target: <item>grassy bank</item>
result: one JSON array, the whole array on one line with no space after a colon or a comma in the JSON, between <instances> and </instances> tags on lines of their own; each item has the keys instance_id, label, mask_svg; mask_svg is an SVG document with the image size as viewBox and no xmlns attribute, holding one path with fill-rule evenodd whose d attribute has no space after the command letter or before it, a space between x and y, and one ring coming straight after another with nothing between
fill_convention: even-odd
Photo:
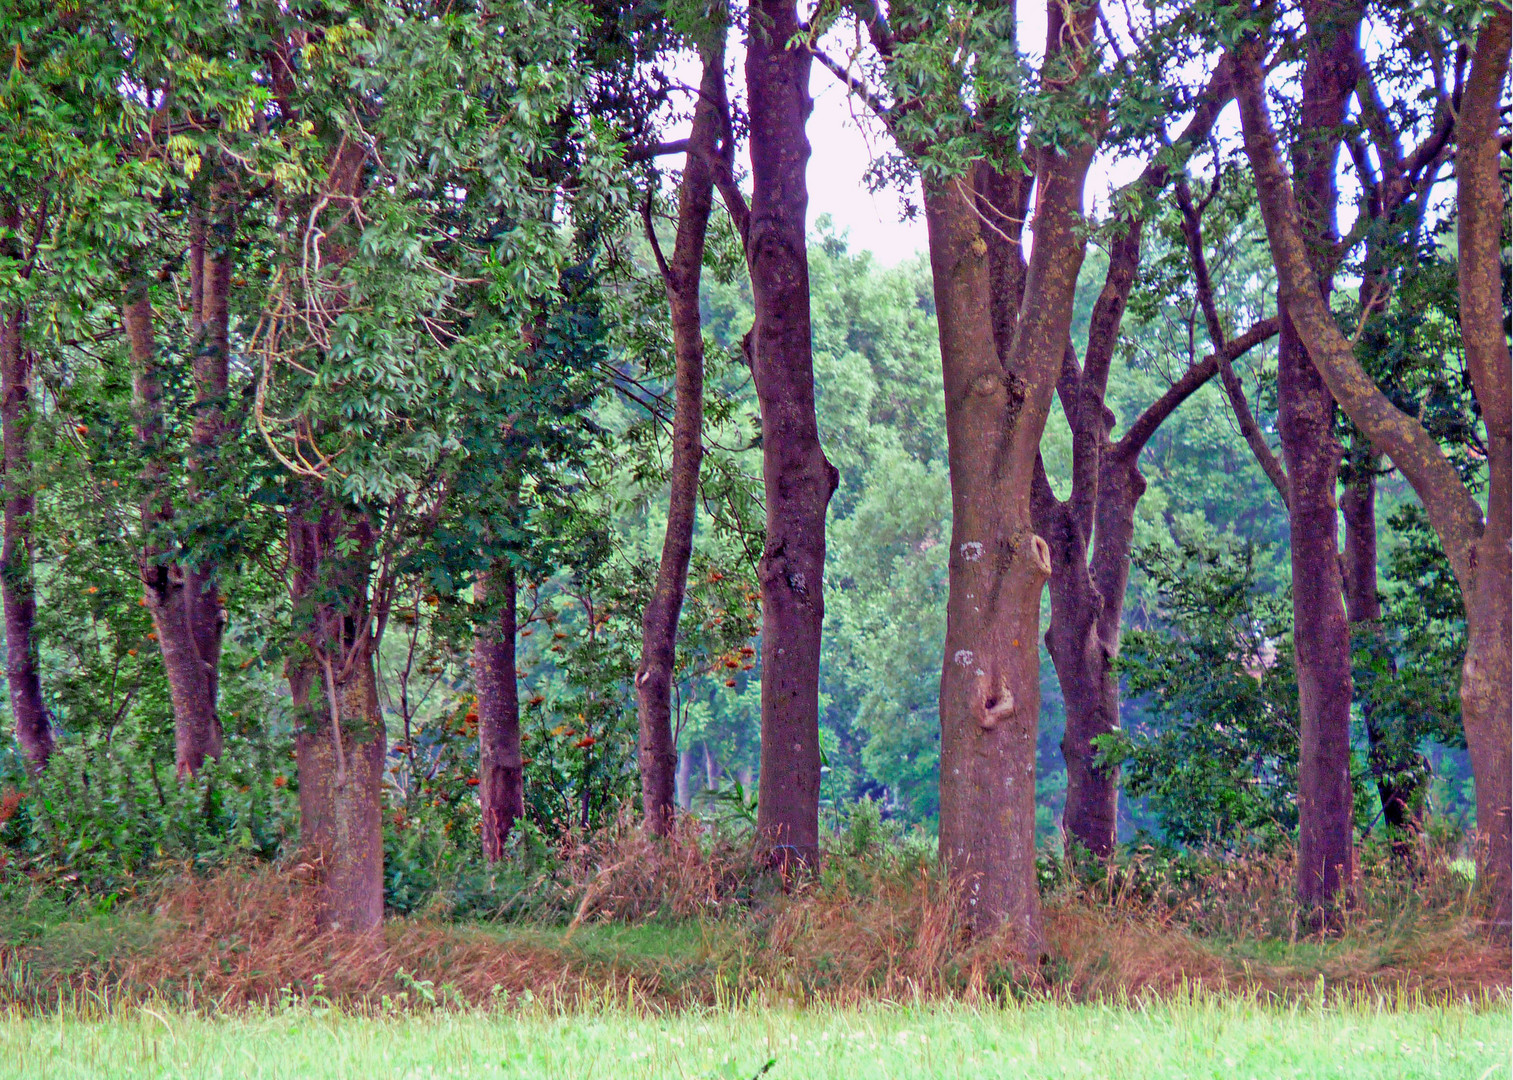
<instances>
[{"instance_id":1,"label":"grassy bank","mask_svg":"<svg viewBox=\"0 0 1513 1080\"><path fill-rule=\"evenodd\" d=\"M1369 1002L1267 1006L1243 998L1198 998L1123 1006L1033 1004L1006 1008L949 1004L915 1007L698 1009L664 1015L608 1008L563 1012L533 1006L501 1011L363 1017L302 1007L214 1019L135 1006L95 1020L16 1016L0 1021L0 1077L62 1079L81 1078L365 1078L614 1077L618 1080L751 1080L841 1080L1117 1077L1127 1080L1206 1077L1239 1078L1491 1078L1508 1076L1510 1016L1505 1002L1443 1007Z\"/></svg>"}]
</instances>

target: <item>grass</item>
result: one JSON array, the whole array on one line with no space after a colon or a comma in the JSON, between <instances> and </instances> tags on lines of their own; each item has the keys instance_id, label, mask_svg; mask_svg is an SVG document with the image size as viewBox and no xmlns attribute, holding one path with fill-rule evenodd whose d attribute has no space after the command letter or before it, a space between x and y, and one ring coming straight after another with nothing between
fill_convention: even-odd
<instances>
[{"instance_id":1,"label":"grass","mask_svg":"<svg viewBox=\"0 0 1513 1080\"><path fill-rule=\"evenodd\" d=\"M915 1006L699 1008L668 1013L602 1005L565 1011L540 1006L364 1016L299 1005L215 1018L137 1005L97 1018L13 1014L0 1020L0 1077L70 1080L74 1078L372 1078L613 1077L617 1080L726 1080L962 1078L1245 1078L1505 1078L1509 1076L1510 1020L1506 997L1472 1006L1329 998L1276 1007L1248 997L1191 996L1118 1005L1037 1003L1003 1006L948 1003Z\"/></svg>"}]
</instances>

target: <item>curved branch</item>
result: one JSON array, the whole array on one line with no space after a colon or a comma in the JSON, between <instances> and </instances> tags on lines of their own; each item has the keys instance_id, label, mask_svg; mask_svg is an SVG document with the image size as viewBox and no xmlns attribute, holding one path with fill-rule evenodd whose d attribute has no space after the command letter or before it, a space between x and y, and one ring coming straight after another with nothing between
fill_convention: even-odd
<instances>
[{"instance_id":1,"label":"curved branch","mask_svg":"<svg viewBox=\"0 0 1513 1080\"><path fill-rule=\"evenodd\" d=\"M1471 552L1483 529L1482 510L1439 445L1416 419L1397 408L1360 364L1323 298L1303 236L1294 194L1280 156L1264 97L1263 77L1253 42L1237 48L1237 87L1245 149L1255 177L1259 202L1278 279L1279 302L1297 326L1313 362L1338 404L1379 450L1387 454L1419 495L1463 589L1473 584L1474 567Z\"/></svg>"},{"instance_id":2,"label":"curved branch","mask_svg":"<svg viewBox=\"0 0 1513 1080\"><path fill-rule=\"evenodd\" d=\"M1192 201L1185 177L1176 184L1176 197L1183 216L1183 231L1194 273L1196 293L1203 312L1218 371L1241 433L1256 460L1281 497L1284 506L1290 506L1290 484L1283 465L1267 443L1246 398L1242 384L1232 366L1214 296L1202 240L1201 219Z\"/></svg>"},{"instance_id":3,"label":"curved branch","mask_svg":"<svg viewBox=\"0 0 1513 1080\"><path fill-rule=\"evenodd\" d=\"M1132 459L1138 455L1163 422L1189 397L1211 378L1220 369L1221 353L1225 363L1231 362L1279 332L1280 320L1273 317L1258 322L1243 334L1226 343L1222 350L1210 354L1192 366L1159 398L1144 410L1126 433L1109 451L1110 455Z\"/></svg>"}]
</instances>

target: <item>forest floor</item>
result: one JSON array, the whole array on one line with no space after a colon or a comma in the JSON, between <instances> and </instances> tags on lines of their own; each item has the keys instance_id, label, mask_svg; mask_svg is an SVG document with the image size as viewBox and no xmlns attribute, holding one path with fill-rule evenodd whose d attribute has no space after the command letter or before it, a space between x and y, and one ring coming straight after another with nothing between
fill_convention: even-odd
<instances>
[{"instance_id":1,"label":"forest floor","mask_svg":"<svg viewBox=\"0 0 1513 1080\"><path fill-rule=\"evenodd\" d=\"M1365 858L1354 903L1325 934L1299 925L1288 855L1177 864L1139 857L1088 869L1048 863L1042 872L1044 943L1032 957L1017 955L1003 938L969 938L955 915L959 907L928 855L896 849L830 856L812 879L777 883L709 844L650 842L628 831L599 848L570 851L526 885L489 884L510 906L465 915L438 899L421 913L392 917L366 936L317 931L312 869L261 864L157 877L128 895L64 902L20 878L0 895L0 1076L668 1076L749 1080L772 1058L770 1077L979 1076L1464 1076L1479 1080L1507 1075L1512 977L1508 944L1489 940L1472 916L1471 880L1448 859L1427 851L1413 870Z\"/></svg>"},{"instance_id":2,"label":"forest floor","mask_svg":"<svg viewBox=\"0 0 1513 1080\"><path fill-rule=\"evenodd\" d=\"M1397 1010L1370 1003L1263 1005L1251 997L1207 997L1143 1002L1135 1007L1051 1003L822 1006L803 1008L758 1005L659 1012L613 1007L563 1011L540 1007L494 1011L437 1011L421 1015L353 1015L306 1004L217 1018L140 1006L124 1007L94 1019L0 1016L0 1077L63 1080L153 1078L469 1078L611 1077L622 1080L843 1080L1117 1077L1123 1080L1307 1077L1311 1080L1451 1077L1484 1080L1508 1076L1510 1016L1506 1006L1440 1005Z\"/></svg>"},{"instance_id":3,"label":"forest floor","mask_svg":"<svg viewBox=\"0 0 1513 1080\"><path fill-rule=\"evenodd\" d=\"M38 892L8 891L0 905L0 1008L47 1009L61 1000L77 1003L143 999L220 1012L315 998L357 1008L487 1006L523 995L561 1005L587 1001L679 1008L756 1000L793 1004L1047 999L1083 1003L1186 995L1193 991L1256 996L1283 1002L1326 995L1425 1001L1506 1000L1513 984L1508 943L1490 940L1468 912L1469 892L1453 873L1426 874L1384 889L1363 877L1359 901L1328 934L1300 927L1287 859L1238 861L1183 883L1125 867L1098 880L1051 885L1043 902L1044 942L1035 957L1018 956L1004 938L971 939L961 928L953 896L928 866L835 861L821 880L761 893L740 880L658 864L649 853L642 861L623 857L564 882L556 905L509 917L465 918L439 910L390 918L370 935L341 935L317 930L310 873L265 864L168 878L130 899L60 905ZM710 902L724 891L741 902Z\"/></svg>"}]
</instances>

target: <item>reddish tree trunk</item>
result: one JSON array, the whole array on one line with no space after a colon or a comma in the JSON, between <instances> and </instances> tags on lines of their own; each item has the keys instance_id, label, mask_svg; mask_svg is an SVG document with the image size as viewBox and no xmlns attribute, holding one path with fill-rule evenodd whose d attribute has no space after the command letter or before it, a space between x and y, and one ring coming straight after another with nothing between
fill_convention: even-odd
<instances>
[{"instance_id":1,"label":"reddish tree trunk","mask_svg":"<svg viewBox=\"0 0 1513 1080\"><path fill-rule=\"evenodd\" d=\"M767 536L759 570L762 601L761 763L758 811L758 833L775 863L810 862L817 856L820 771L818 696L826 511L839 477L820 446L815 411L806 237L808 143L804 128L812 105L808 90L811 56L807 48L787 46L800 31L794 0L760 0L751 8L746 70L748 89L753 192L745 240L755 313L748 349L761 413Z\"/></svg>"},{"instance_id":2,"label":"reddish tree trunk","mask_svg":"<svg viewBox=\"0 0 1513 1080\"><path fill-rule=\"evenodd\" d=\"M1040 439L1065 355L1077 276L1084 254L1082 191L1096 136L1096 118L1089 116L1085 140L1061 152L1048 145L1033 148L1037 185L1033 248L1016 306L1018 255L985 241L986 221L1007 222L1006 209L985 201L995 191L1012 203L1023 192L972 171L961 180L926 180L924 199L942 362L953 515L945 650L941 682L941 856L961 894L969 927L981 934L1008 923L1017 948L1028 954L1038 948L1040 929L1035 864L1035 751L1039 706L1039 618L1041 593L1051 573L1050 550L1035 530L1032 502ZM1047 30L1047 79L1061 85L1074 78L1090 57L1096 4L1070 13L1052 7Z\"/></svg>"},{"instance_id":3,"label":"reddish tree trunk","mask_svg":"<svg viewBox=\"0 0 1513 1080\"><path fill-rule=\"evenodd\" d=\"M1482 846L1479 881L1487 899L1492 926L1507 932L1510 902L1510 692L1510 649L1513 645L1510 613L1510 500L1510 371L1499 263L1503 199L1497 171L1500 152L1499 107L1508 64L1510 17L1506 8L1495 8L1480 30L1458 120L1457 188L1461 325L1467 365L1488 432L1489 489L1485 515L1438 444L1417 419L1397 409L1361 367L1323 300L1266 106L1260 40L1246 39L1236 47L1238 97L1245 141L1278 278L1280 299L1301 330L1312 360L1351 419L1403 473L1419 496L1461 585L1467 617L1468 650L1462 677L1462 712L1477 788L1479 840Z\"/></svg>"},{"instance_id":4,"label":"reddish tree trunk","mask_svg":"<svg viewBox=\"0 0 1513 1080\"><path fill-rule=\"evenodd\" d=\"M717 145L722 130L725 105L723 34L704 56L704 70L680 188L678 224L671 262L661 268L670 307L675 353L674 410L668 515L656 584L643 615L641 663L635 680L639 727L639 760L644 818L650 831L662 836L672 829L676 807L677 753L670 709L677 635L693 541L702 448L704 350L699 294L706 234L713 203Z\"/></svg>"},{"instance_id":5,"label":"reddish tree trunk","mask_svg":"<svg viewBox=\"0 0 1513 1080\"><path fill-rule=\"evenodd\" d=\"M1119 688L1113 665L1118 652L1135 508L1146 486L1136 466L1144 444L1172 411L1214 373L1218 357L1229 354L1215 318L1214 355L1199 362L1137 419L1130 432L1116 445L1109 440L1115 418L1106 405L1107 382L1128 297L1139 266L1143 222L1136 213L1126 213L1111 248L1105 282L1092 311L1085 358L1080 366L1069 344L1057 385L1073 440L1071 491L1065 503L1056 499L1044 477L1038 477L1034 504L1037 528L1051 547L1050 624L1045 639L1063 694L1067 717L1062 748L1068 774L1063 826L1068 849L1081 845L1100 858L1112 854L1116 841L1119 769L1099 765L1094 740L1119 728ZM1175 148L1181 150L1203 142L1230 96L1230 64L1221 60ZM1140 204L1166 186L1170 165L1169 151L1148 166L1134 187ZM1023 263L1011 257L1001 272L1009 283L1000 291L1014 298L1022 291ZM1258 339L1259 328L1244 336L1236 356ZM1211 301L1205 271L1200 266L1200 295ZM995 287L995 308L1002 302Z\"/></svg>"},{"instance_id":6,"label":"reddish tree trunk","mask_svg":"<svg viewBox=\"0 0 1513 1080\"><path fill-rule=\"evenodd\" d=\"M1480 31L1463 99L1458 131L1457 186L1460 315L1466 359L1486 427L1489 480L1484 528L1468 550L1470 572L1461 579L1466 608L1468 649L1462 672L1462 715L1476 778L1478 835L1481 848L1481 885L1492 927L1507 935L1513 903L1513 815L1510 811L1510 767L1513 757L1513 625L1513 451L1513 367L1505 329L1507 314L1499 261L1507 211L1498 171L1502 152L1500 110L1508 69L1513 17L1506 6L1496 5Z\"/></svg>"},{"instance_id":7,"label":"reddish tree trunk","mask_svg":"<svg viewBox=\"0 0 1513 1080\"><path fill-rule=\"evenodd\" d=\"M205 238L202 254L202 276L193 372L195 391L195 415L191 438L189 489L191 501L202 499L214 481L226 433L224 416L229 386L229 306L233 260L234 219L227 204L230 195L223 184L220 213ZM223 737L218 711L218 678L225 614L220 594L219 567L202 555L184 568L186 613L196 654L207 679L208 720L187 735L179 760L180 770L196 771L206 758L220 757Z\"/></svg>"},{"instance_id":8,"label":"reddish tree trunk","mask_svg":"<svg viewBox=\"0 0 1513 1080\"><path fill-rule=\"evenodd\" d=\"M1356 636L1356 646L1368 650L1375 662L1393 668L1393 659L1380 634L1381 607L1378 592L1375 454L1355 463L1342 487L1340 507L1346 533L1342 561L1347 617ZM1383 822L1395 833L1394 850L1400 857L1412 854L1402 834L1418 830L1419 794L1426 767L1421 755L1384 732L1370 702L1362 702L1361 711L1369 743L1368 762L1381 801Z\"/></svg>"},{"instance_id":9,"label":"reddish tree trunk","mask_svg":"<svg viewBox=\"0 0 1513 1080\"><path fill-rule=\"evenodd\" d=\"M378 927L383 911L382 775L386 753L386 734L378 702L367 598L373 537L366 519L351 510L334 506L325 490L307 489L305 498L288 511L291 600L302 621L299 632L302 655L286 669L300 721L296 734L296 757L300 789L301 844L307 858L320 868L317 921L322 928L362 932Z\"/></svg>"},{"instance_id":10,"label":"reddish tree trunk","mask_svg":"<svg viewBox=\"0 0 1513 1080\"><path fill-rule=\"evenodd\" d=\"M480 760L479 791L482 820L482 846L485 857L490 863L503 857L505 844L516 820L524 815L523 773L516 660L516 578L514 568L501 560L490 572L480 574L474 584L474 603L487 613L488 621L475 638L473 662L477 703Z\"/></svg>"},{"instance_id":11,"label":"reddish tree trunk","mask_svg":"<svg viewBox=\"0 0 1513 1080\"><path fill-rule=\"evenodd\" d=\"M1335 491L1341 452L1333 437L1334 402L1284 316L1279 359L1279 428L1289 484L1290 547L1293 582L1294 646L1300 709L1300 758L1298 779L1299 847L1299 897L1310 909L1330 904L1350 888L1353 866L1353 808L1350 778L1350 712L1352 696L1350 635L1344 609L1339 557Z\"/></svg>"},{"instance_id":12,"label":"reddish tree trunk","mask_svg":"<svg viewBox=\"0 0 1513 1080\"><path fill-rule=\"evenodd\" d=\"M6 644L6 670L10 704L18 744L29 765L38 772L44 769L54 744L51 720L42 697L34 632L36 604L33 568L32 520L35 509L30 460L32 357L22 344L22 311L17 307L0 313L0 435L3 439L4 534L0 554L0 599L3 603Z\"/></svg>"},{"instance_id":13,"label":"reddish tree trunk","mask_svg":"<svg viewBox=\"0 0 1513 1080\"><path fill-rule=\"evenodd\" d=\"M1336 495L1342 449L1334 437L1335 402L1284 306L1278 365L1279 434L1287 473L1295 653L1300 713L1298 893L1305 906L1316 909L1349 897L1353 875L1353 806L1349 767L1352 682L1350 633L1343 602ZM1292 154L1306 239L1312 249L1313 266L1326 304L1335 260L1339 132L1356 80L1361 9L1350 0L1307 4L1308 31L1299 132Z\"/></svg>"},{"instance_id":14,"label":"reddish tree trunk","mask_svg":"<svg viewBox=\"0 0 1513 1080\"><path fill-rule=\"evenodd\" d=\"M943 367L953 514L945 650L941 682L941 853L962 893L970 926L988 933L1007 921L1024 950L1036 948L1040 934L1034 859L1035 753L1039 706L1039 616L1041 592L1051 572L1047 543L1034 531L1029 500L1033 451L1046 417L1026 418L1026 379L1000 362L993 335L985 247L978 238L979 220L954 183L926 187L925 202ZM1079 258L1063 257L1062 270L1074 285ZM1037 235L1036 261L1059 239ZM1048 406L1055 370L1039 371ZM1019 337L1027 337L1028 312L1021 311ZM1054 341L1058 357L1065 330ZM1071 293L1065 290L1068 323ZM1032 457L1020 466L1025 449Z\"/></svg>"},{"instance_id":15,"label":"reddish tree trunk","mask_svg":"<svg viewBox=\"0 0 1513 1080\"><path fill-rule=\"evenodd\" d=\"M179 776L198 772L207 757L220 753L220 725L216 714L215 680L195 638L194 597L184 565L174 558L174 540L170 533L174 517L166 452L161 380L153 322L153 310L147 282L138 276L128 283L123 301L122 318L132 360L137 431L145 455L144 479L147 490L142 507L144 545L140 560L140 574L168 680L175 724L175 757Z\"/></svg>"}]
</instances>

